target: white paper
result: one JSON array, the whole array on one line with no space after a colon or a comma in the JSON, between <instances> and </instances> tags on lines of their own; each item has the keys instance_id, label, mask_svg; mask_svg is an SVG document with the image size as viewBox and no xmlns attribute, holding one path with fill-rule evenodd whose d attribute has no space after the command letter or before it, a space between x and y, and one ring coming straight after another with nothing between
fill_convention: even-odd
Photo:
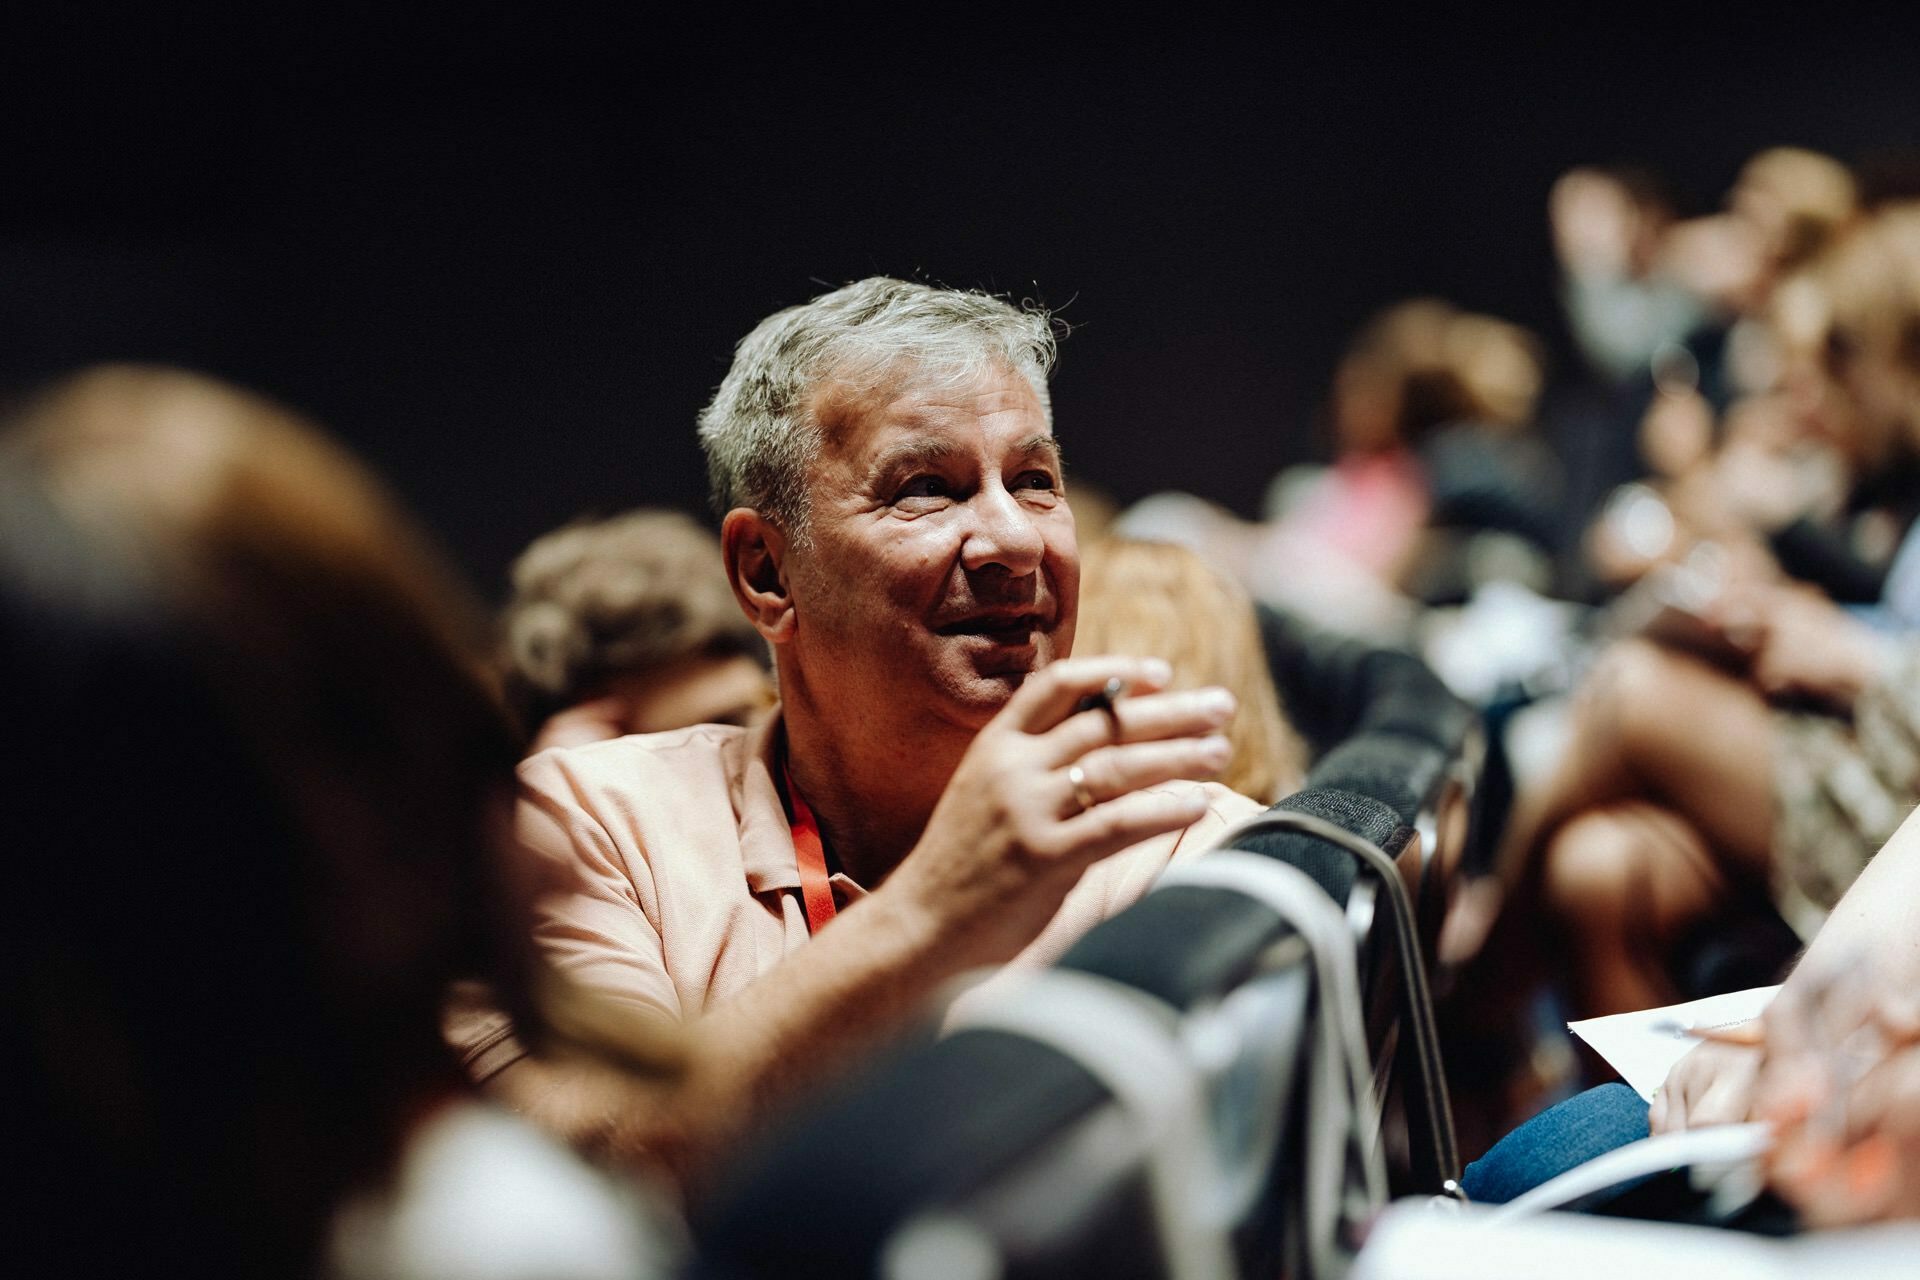
<instances>
[{"instance_id":1,"label":"white paper","mask_svg":"<svg viewBox=\"0 0 1920 1280\"><path fill-rule=\"evenodd\" d=\"M1780 988L1776 985L1714 996L1681 1004L1569 1023L1569 1028L1620 1073L1623 1079L1649 1102L1678 1060L1699 1043L1695 1029L1725 1029L1759 1016Z\"/></svg>"}]
</instances>

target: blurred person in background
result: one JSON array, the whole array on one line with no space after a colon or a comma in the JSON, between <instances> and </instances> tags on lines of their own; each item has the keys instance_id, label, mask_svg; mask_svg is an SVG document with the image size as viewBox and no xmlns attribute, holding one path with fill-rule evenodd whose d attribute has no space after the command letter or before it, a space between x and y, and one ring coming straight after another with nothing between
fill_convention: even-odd
<instances>
[{"instance_id":1,"label":"blurred person in background","mask_svg":"<svg viewBox=\"0 0 1920 1280\"><path fill-rule=\"evenodd\" d=\"M1856 185L1847 166L1828 156L1799 147L1774 147L1758 153L1743 165L1726 199L1726 211L1674 224L1660 250L1666 266L1703 304L1729 324L1761 313L1778 282L1809 262L1849 226L1859 210ZM1732 384L1740 390L1758 390L1766 380L1752 381L1735 373Z\"/></svg>"},{"instance_id":2,"label":"blurred person in background","mask_svg":"<svg viewBox=\"0 0 1920 1280\"><path fill-rule=\"evenodd\" d=\"M81 374L33 403L0 437L0 661L13 745L3 782L13 876L4 904L5 1082L16 1116L8 1161L9 1257L32 1274L194 1273L275 1276L635 1276L660 1272L669 1257L635 1193L602 1179L536 1130L474 1099L438 1034L440 1005L455 978L487 978L538 1043L547 1025L531 998L534 967L502 856L518 741L483 672L480 615L373 478L312 430L272 405L192 374L122 366ZM670 1069L676 1046L627 1029L627 1058Z\"/></svg>"},{"instance_id":3,"label":"blurred person in background","mask_svg":"<svg viewBox=\"0 0 1920 1280\"><path fill-rule=\"evenodd\" d=\"M1555 937L1571 944L1576 1013L1596 1014L1668 1003L1678 995L1666 966L1681 937L1747 895L1769 900L1803 937L1809 936L1920 794L1920 550L1910 534L1887 581L1878 615L1853 616L1804 584L1758 574L1734 581L1701 605L1700 624L1720 640L1718 665L1673 648L1639 641L1619 645L1599 664L1576 710L1572 735L1559 765L1541 788L1522 797L1506 839L1510 876L1535 866ZM1920 207L1883 212L1824 254L1805 274L1805 305L1816 311L1823 390L1862 438L1906 451L1920 445L1920 359L1911 335L1920 332Z\"/></svg>"},{"instance_id":4,"label":"blurred person in background","mask_svg":"<svg viewBox=\"0 0 1920 1280\"><path fill-rule=\"evenodd\" d=\"M1573 482L1566 506L1568 546L1590 522L1589 557L1600 588L1633 580L1648 565L1646 546L1668 543L1657 531L1687 519L1685 492L1670 513L1659 502L1720 445L1720 420L1734 406L1780 383L1779 358L1766 317L1776 285L1808 262L1857 216L1857 190L1847 167L1829 157L1799 148L1773 148L1744 165L1721 213L1682 220L1630 170L1574 170L1556 184L1549 202L1550 221L1562 266L1570 327L1600 377L1598 388L1561 395L1547 416L1547 431Z\"/></svg>"},{"instance_id":5,"label":"blurred person in background","mask_svg":"<svg viewBox=\"0 0 1920 1280\"><path fill-rule=\"evenodd\" d=\"M1281 473L1269 490L1268 521L1252 525L1186 495L1158 495L1128 511L1117 526L1124 535L1186 544L1245 584L1256 599L1295 611L1328 629L1390 642L1405 641L1425 595L1453 598L1471 589L1467 544L1479 532L1509 534L1542 551L1557 532L1557 476L1552 457L1527 431L1544 374L1537 341L1519 327L1428 298L1390 306L1364 326L1335 369L1328 410L1336 457L1326 467L1297 467Z\"/></svg>"},{"instance_id":6,"label":"blurred person in background","mask_svg":"<svg viewBox=\"0 0 1920 1280\"><path fill-rule=\"evenodd\" d=\"M579 521L536 539L511 566L512 596L502 616L504 658L508 699L534 735L533 751L704 723L745 725L771 708L774 700L766 644L742 615L728 586L718 539L682 513L636 510L610 519Z\"/></svg>"},{"instance_id":7,"label":"blurred person in background","mask_svg":"<svg viewBox=\"0 0 1920 1280\"><path fill-rule=\"evenodd\" d=\"M1766 500L1763 486L1742 483L1741 466L1766 454L1753 448L1757 435L1792 436L1779 425L1737 437L1731 428L1740 419L1784 418L1778 391L1788 380L1776 291L1849 227L1857 213L1856 185L1846 167L1830 157L1798 148L1772 148L1747 161L1728 197L1726 211L1672 225L1659 252L1664 272L1698 299L1701 314L1693 331L1652 351L1629 401L1634 428L1621 439L1636 442L1640 468L1670 511L1663 514L1680 534L1655 538L1623 528L1624 504L1648 497L1635 489L1616 497L1611 520L1598 521L1589 540L1596 570L1605 583L1629 582L1655 560L1684 551L1689 535L1709 535L1744 495L1787 514L1773 517L1778 525L1855 485L1870 485L1880 470L1875 459L1853 459L1849 477L1803 463L1796 468L1808 483L1790 483ZM1791 534L1781 555L1791 571L1798 549Z\"/></svg>"},{"instance_id":8,"label":"blurred person in background","mask_svg":"<svg viewBox=\"0 0 1920 1280\"><path fill-rule=\"evenodd\" d=\"M1588 374L1573 377L1551 397L1543 417L1544 432L1567 474L1568 508L1560 539L1563 547L1573 545L1611 492L1645 473L1636 445L1635 426L1645 411L1657 355L1678 349L1707 320L1707 306L1669 267L1661 251L1677 218L1676 201L1660 176L1638 165L1581 166L1564 173L1552 186L1547 203L1548 223L1560 277L1560 299L1570 333ZM1570 587L1585 595L1576 559Z\"/></svg>"},{"instance_id":9,"label":"blurred person in background","mask_svg":"<svg viewBox=\"0 0 1920 1280\"><path fill-rule=\"evenodd\" d=\"M1549 536L1555 483L1550 461L1526 433L1542 386L1543 368L1538 341L1516 325L1423 298L1398 304L1375 316L1355 339L1335 372L1329 408L1337 457L1324 474L1279 482L1294 491L1277 504L1278 523L1288 541L1301 540L1331 552L1397 590L1414 586L1432 552L1429 535L1434 528L1505 531L1537 540ZM1277 580L1299 568L1263 548L1260 571Z\"/></svg>"},{"instance_id":10,"label":"blurred person in background","mask_svg":"<svg viewBox=\"0 0 1920 1280\"><path fill-rule=\"evenodd\" d=\"M1427 433L1417 449L1431 499L1427 530L1402 586L1427 605L1456 603L1495 578L1518 579L1539 592L1553 588L1553 558L1559 549L1563 479L1558 462L1533 427L1545 377L1545 359L1539 340L1527 330L1490 316L1462 312L1451 317L1445 336L1447 367L1468 393L1462 409Z\"/></svg>"},{"instance_id":11,"label":"blurred person in background","mask_svg":"<svg viewBox=\"0 0 1920 1280\"><path fill-rule=\"evenodd\" d=\"M1253 605L1244 589L1189 550L1174 544L1114 538L1088 544L1082 555L1080 616L1076 643L1089 652L1165 659L1172 668L1171 689L1223 686L1234 693L1240 709L1226 733L1232 752L1218 782L1267 806L1300 788L1305 775L1305 747L1286 720L1270 672Z\"/></svg>"},{"instance_id":12,"label":"blurred person in background","mask_svg":"<svg viewBox=\"0 0 1920 1280\"><path fill-rule=\"evenodd\" d=\"M1675 205L1662 180L1646 169L1624 166L1578 166L1557 179L1549 195L1549 221L1561 278L1562 300L1573 335L1586 361L1610 384L1624 383L1641 374L1662 346L1683 340L1703 318L1702 300L1667 270L1660 257L1665 238L1676 219Z\"/></svg>"}]
</instances>

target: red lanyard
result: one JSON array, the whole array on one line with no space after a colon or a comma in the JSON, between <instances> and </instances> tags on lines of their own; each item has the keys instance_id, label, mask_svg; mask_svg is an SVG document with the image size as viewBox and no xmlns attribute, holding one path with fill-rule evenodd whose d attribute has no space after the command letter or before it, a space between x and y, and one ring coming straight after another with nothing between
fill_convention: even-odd
<instances>
[{"instance_id":1,"label":"red lanyard","mask_svg":"<svg viewBox=\"0 0 1920 1280\"><path fill-rule=\"evenodd\" d=\"M793 813L790 829L794 845L802 895L810 934L817 934L834 918L836 911L823 844L816 819L795 785L784 755L782 762L788 799Z\"/></svg>"}]
</instances>

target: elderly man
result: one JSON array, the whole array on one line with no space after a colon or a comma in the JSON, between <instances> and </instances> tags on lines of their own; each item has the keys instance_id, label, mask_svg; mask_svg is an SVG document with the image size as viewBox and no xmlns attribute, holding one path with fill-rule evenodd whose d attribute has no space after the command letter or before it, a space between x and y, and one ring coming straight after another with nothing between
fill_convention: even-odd
<instances>
[{"instance_id":1,"label":"elderly man","mask_svg":"<svg viewBox=\"0 0 1920 1280\"><path fill-rule=\"evenodd\" d=\"M733 593L774 652L782 706L759 730L707 726L544 753L523 766L522 832L554 887L542 908L537 940L562 972L634 1017L689 1022L689 1097L639 1120L589 1091L505 1065L512 1043L467 1037L475 1074L500 1073L500 1090L574 1138L617 1155L651 1154L685 1170L795 1088L817 1080L906 1016L945 980L980 965L1051 961L1088 927L1136 899L1175 856L1196 850L1257 805L1204 779L1224 766L1233 700L1224 689L1167 692L1165 664L1122 658L1071 659L1079 565L1046 388L1054 341L1048 317L980 295L872 278L770 317L745 339L701 423ZM1079 705L1117 677L1130 693L1110 710Z\"/></svg>"}]
</instances>

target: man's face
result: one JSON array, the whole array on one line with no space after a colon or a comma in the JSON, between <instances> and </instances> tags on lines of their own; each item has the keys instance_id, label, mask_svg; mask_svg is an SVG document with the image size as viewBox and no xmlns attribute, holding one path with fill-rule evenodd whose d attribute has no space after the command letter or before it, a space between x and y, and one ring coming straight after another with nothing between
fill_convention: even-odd
<instances>
[{"instance_id":1,"label":"man's face","mask_svg":"<svg viewBox=\"0 0 1920 1280\"><path fill-rule=\"evenodd\" d=\"M896 716L932 717L972 731L998 710L1029 673L1069 652L1077 604L1078 562L1072 516L1064 497L1059 457L1042 407L1024 377L1005 369L954 387L907 377L877 391L827 387L814 406L825 438L809 478L810 538L788 552L787 573L797 621L790 656L821 709L862 718L877 729Z\"/></svg>"}]
</instances>

